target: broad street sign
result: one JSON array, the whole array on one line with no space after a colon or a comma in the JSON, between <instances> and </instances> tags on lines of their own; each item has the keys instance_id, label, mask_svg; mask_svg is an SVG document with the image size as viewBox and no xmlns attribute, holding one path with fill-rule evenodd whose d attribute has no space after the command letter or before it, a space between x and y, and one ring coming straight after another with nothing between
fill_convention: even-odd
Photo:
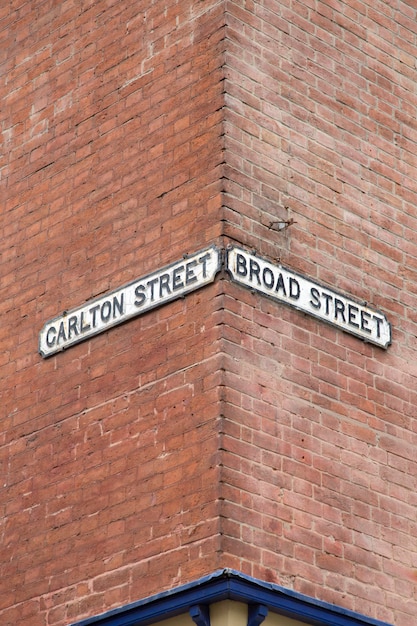
<instances>
[{"instance_id":1,"label":"broad street sign","mask_svg":"<svg viewBox=\"0 0 417 626\"><path fill-rule=\"evenodd\" d=\"M227 251L226 268L234 281L252 290L256 291L277 301L282 302L352 334L367 342L371 343L386 349L391 344L391 326L384 314L367 306L367 305L311 280L280 265L276 265L264 259L235 246L231 246Z\"/></svg>"},{"instance_id":2,"label":"broad street sign","mask_svg":"<svg viewBox=\"0 0 417 626\"><path fill-rule=\"evenodd\" d=\"M221 266L221 251L215 245L191 255L185 255L182 259L155 272L138 279L105 295L87 302L82 306L68 311L46 323L40 333L39 342L39 353L45 358L141 314L183 296L212 282Z\"/></svg>"}]
</instances>

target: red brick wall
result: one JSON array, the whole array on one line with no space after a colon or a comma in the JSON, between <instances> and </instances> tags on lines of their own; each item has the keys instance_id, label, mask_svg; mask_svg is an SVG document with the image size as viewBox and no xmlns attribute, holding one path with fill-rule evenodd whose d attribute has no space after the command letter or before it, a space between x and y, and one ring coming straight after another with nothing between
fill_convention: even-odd
<instances>
[{"instance_id":1,"label":"red brick wall","mask_svg":"<svg viewBox=\"0 0 417 626\"><path fill-rule=\"evenodd\" d=\"M0 331L0 470L3 482L0 503L0 622L5 625L60 626L194 579L219 567L232 567L401 626L409 626L416 611L416 335L416 264L415 109L416 8L402 2L223 1L91 2L35 2L0 7L0 81L2 149L0 159L1 236ZM49 318L213 243L235 242L382 309L393 325L393 344L386 352L231 283L223 273L213 285L45 360L37 353L38 332ZM270 224L281 219L295 221L280 233Z\"/></svg>"},{"instance_id":2,"label":"red brick wall","mask_svg":"<svg viewBox=\"0 0 417 626\"><path fill-rule=\"evenodd\" d=\"M224 20L223 9L218 3L113 1L35 2L5 2L0 10L1 53L1 177L0 414L1 420L0 619L1 625L62 625L148 595L216 569L219 546L218 515L219 324L220 292L216 284L45 361L37 353L39 332L45 321L100 294L214 243L220 234Z\"/></svg>"},{"instance_id":3,"label":"red brick wall","mask_svg":"<svg viewBox=\"0 0 417 626\"><path fill-rule=\"evenodd\" d=\"M223 445L224 546L226 562L248 573L402 626L412 624L416 608L416 534L417 361L416 232L417 223L416 98L417 9L402 2L272 1L227 3L226 90L225 133L227 179L225 199L226 235L249 248L384 310L393 325L393 344L386 352L230 283L225 304L226 400ZM280 233L269 226L276 220L295 220Z\"/></svg>"}]
</instances>

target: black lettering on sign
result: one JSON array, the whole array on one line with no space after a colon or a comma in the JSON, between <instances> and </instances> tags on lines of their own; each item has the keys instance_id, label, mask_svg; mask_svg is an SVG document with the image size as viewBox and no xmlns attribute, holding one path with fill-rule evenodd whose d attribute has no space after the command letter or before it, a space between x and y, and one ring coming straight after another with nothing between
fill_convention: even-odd
<instances>
[{"instance_id":1,"label":"black lettering on sign","mask_svg":"<svg viewBox=\"0 0 417 626\"><path fill-rule=\"evenodd\" d=\"M260 274L260 266L258 262L252 259L250 259L249 264L249 281L252 282L254 276L256 277L258 286L259 285L261 285L261 282L259 274Z\"/></svg>"},{"instance_id":2,"label":"black lettering on sign","mask_svg":"<svg viewBox=\"0 0 417 626\"><path fill-rule=\"evenodd\" d=\"M279 293L281 290L283 294L286 298L287 293L286 292L284 280L282 273L280 272L278 277L277 282L275 289L275 293Z\"/></svg>"},{"instance_id":3,"label":"black lettering on sign","mask_svg":"<svg viewBox=\"0 0 417 626\"><path fill-rule=\"evenodd\" d=\"M370 334L372 333L372 330L370 329L368 324L371 319L371 315L365 311L361 309L361 330L366 332Z\"/></svg>"},{"instance_id":4,"label":"black lettering on sign","mask_svg":"<svg viewBox=\"0 0 417 626\"><path fill-rule=\"evenodd\" d=\"M314 309L320 310L321 306L320 299L320 293L317 288L313 287L311 287L310 292L311 297L310 304Z\"/></svg>"},{"instance_id":5,"label":"black lettering on sign","mask_svg":"<svg viewBox=\"0 0 417 626\"><path fill-rule=\"evenodd\" d=\"M197 260L203 265L203 278L207 278L207 262L211 257L210 251L206 253Z\"/></svg>"},{"instance_id":6,"label":"black lettering on sign","mask_svg":"<svg viewBox=\"0 0 417 626\"><path fill-rule=\"evenodd\" d=\"M77 316L70 316L68 320L68 339L72 339L72 334L73 332L76 337L79 333L78 328L78 321Z\"/></svg>"},{"instance_id":7,"label":"black lettering on sign","mask_svg":"<svg viewBox=\"0 0 417 626\"><path fill-rule=\"evenodd\" d=\"M160 276L159 280L160 284L159 293L159 297L162 298L164 294L163 295L163 291L165 288L167 295L171 295L171 290L169 285L170 279L170 275L167 273L165 273Z\"/></svg>"},{"instance_id":8,"label":"black lettering on sign","mask_svg":"<svg viewBox=\"0 0 417 626\"><path fill-rule=\"evenodd\" d=\"M101 306L100 311L101 322L105 323L109 321L112 313L112 306L110 301L106 300L106 302L105 300Z\"/></svg>"},{"instance_id":9,"label":"black lettering on sign","mask_svg":"<svg viewBox=\"0 0 417 626\"><path fill-rule=\"evenodd\" d=\"M246 277L247 273L246 263L246 259L243 255L238 253L236 256L236 273L241 276Z\"/></svg>"},{"instance_id":10,"label":"black lettering on sign","mask_svg":"<svg viewBox=\"0 0 417 626\"><path fill-rule=\"evenodd\" d=\"M96 317L98 310L99 312L100 307L99 305L95 305L89 309L89 312L92 317L92 325L94 329L96 326Z\"/></svg>"},{"instance_id":11,"label":"black lettering on sign","mask_svg":"<svg viewBox=\"0 0 417 626\"><path fill-rule=\"evenodd\" d=\"M330 302L333 300L332 295L329 294L325 292L322 292L322 295L326 302L325 310L325 314L328 315L330 314Z\"/></svg>"},{"instance_id":12,"label":"black lettering on sign","mask_svg":"<svg viewBox=\"0 0 417 626\"><path fill-rule=\"evenodd\" d=\"M383 319L375 315L374 314L371 318L375 320L376 324L377 337L379 338L381 335L381 324L383 323Z\"/></svg>"},{"instance_id":13,"label":"black lettering on sign","mask_svg":"<svg viewBox=\"0 0 417 626\"><path fill-rule=\"evenodd\" d=\"M147 284L151 289L151 300L153 303L155 296L154 291L154 287L158 281L159 280L159 276L148 281Z\"/></svg>"},{"instance_id":14,"label":"black lettering on sign","mask_svg":"<svg viewBox=\"0 0 417 626\"><path fill-rule=\"evenodd\" d=\"M342 300L338 299L339 298L334 298L334 317L337 322L338 320L339 313L341 316L341 318L344 323L346 323L345 314L345 306Z\"/></svg>"},{"instance_id":15,"label":"black lettering on sign","mask_svg":"<svg viewBox=\"0 0 417 626\"><path fill-rule=\"evenodd\" d=\"M65 332L64 321L61 321L59 327L57 339L57 344L58 346L61 342L65 342L67 341L67 337Z\"/></svg>"},{"instance_id":16,"label":"black lettering on sign","mask_svg":"<svg viewBox=\"0 0 417 626\"><path fill-rule=\"evenodd\" d=\"M136 299L134 303L136 307L139 307L143 305L146 300L145 287L143 284L141 284L135 287L135 295Z\"/></svg>"},{"instance_id":17,"label":"black lettering on sign","mask_svg":"<svg viewBox=\"0 0 417 626\"><path fill-rule=\"evenodd\" d=\"M119 296L119 298L117 295L113 296L113 318L117 318L117 315L122 316L124 313L124 293L122 292Z\"/></svg>"},{"instance_id":18,"label":"black lettering on sign","mask_svg":"<svg viewBox=\"0 0 417 626\"><path fill-rule=\"evenodd\" d=\"M299 299L301 291L299 283L296 279L290 277L289 282L289 297L293 299Z\"/></svg>"},{"instance_id":19,"label":"black lettering on sign","mask_svg":"<svg viewBox=\"0 0 417 626\"><path fill-rule=\"evenodd\" d=\"M184 283L182 279L181 274L184 270L184 265L180 265L179 267L175 268L173 272L172 283L172 288L174 291L180 289L184 287Z\"/></svg>"},{"instance_id":20,"label":"black lettering on sign","mask_svg":"<svg viewBox=\"0 0 417 626\"><path fill-rule=\"evenodd\" d=\"M187 286L197 281L198 279L193 270L193 269L197 264L197 260L193 260L186 263L185 282Z\"/></svg>"},{"instance_id":21,"label":"black lettering on sign","mask_svg":"<svg viewBox=\"0 0 417 626\"><path fill-rule=\"evenodd\" d=\"M84 311L82 311L81 314L80 325L81 329L81 333L85 332L91 329L91 325L90 324L86 324L84 318Z\"/></svg>"},{"instance_id":22,"label":"black lettering on sign","mask_svg":"<svg viewBox=\"0 0 417 626\"><path fill-rule=\"evenodd\" d=\"M359 328L359 322L357 322L357 316L359 312L359 308L358 307L351 304L349 304L348 307L348 323L352 326L358 328Z\"/></svg>"},{"instance_id":23,"label":"black lettering on sign","mask_svg":"<svg viewBox=\"0 0 417 626\"><path fill-rule=\"evenodd\" d=\"M57 331L55 327L51 326L48 330L46 336L46 342L48 347L51 348L55 345L56 341Z\"/></svg>"},{"instance_id":24,"label":"black lettering on sign","mask_svg":"<svg viewBox=\"0 0 417 626\"><path fill-rule=\"evenodd\" d=\"M272 289L274 285L274 274L273 272L270 268L266 267L263 269L262 276L262 280L264 284L267 288Z\"/></svg>"}]
</instances>

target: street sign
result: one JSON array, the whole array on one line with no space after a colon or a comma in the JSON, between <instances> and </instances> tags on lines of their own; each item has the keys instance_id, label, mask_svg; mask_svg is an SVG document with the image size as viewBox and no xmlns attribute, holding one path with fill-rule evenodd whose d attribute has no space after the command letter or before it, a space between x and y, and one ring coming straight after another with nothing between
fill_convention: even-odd
<instances>
[{"instance_id":1,"label":"street sign","mask_svg":"<svg viewBox=\"0 0 417 626\"><path fill-rule=\"evenodd\" d=\"M227 251L226 268L234 281L248 288L275 300L284 303L354 335L365 341L386 349L391 344L391 326L384 314L352 298L281 266L272 263L256 255L238 247L232 246Z\"/></svg>"},{"instance_id":2,"label":"street sign","mask_svg":"<svg viewBox=\"0 0 417 626\"><path fill-rule=\"evenodd\" d=\"M215 245L189 256L186 255L180 260L153 273L138 279L103 296L89 301L80 307L72 309L46 323L40 333L39 340L39 353L45 358L70 347L95 335L155 308L184 296L212 282L221 266L221 251Z\"/></svg>"}]
</instances>

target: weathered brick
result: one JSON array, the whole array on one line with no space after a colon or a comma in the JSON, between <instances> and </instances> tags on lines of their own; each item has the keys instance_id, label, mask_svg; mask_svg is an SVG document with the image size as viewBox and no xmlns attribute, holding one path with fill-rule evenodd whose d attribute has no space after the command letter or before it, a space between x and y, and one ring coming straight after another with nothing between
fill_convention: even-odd
<instances>
[{"instance_id":1,"label":"weathered brick","mask_svg":"<svg viewBox=\"0 0 417 626\"><path fill-rule=\"evenodd\" d=\"M409 626L415 613L412 572L415 567L415 391L416 281L415 106L416 9L411 2L325 2L289 1L180 3L169 0L141 8L129 0L98 8L95 3L0 7L2 130L5 149L0 165L3 206L0 350L1 460L5 468L6 499L2 505L4 535L0 571L8 586L1 594L1 623L60 626L190 580L220 567L231 567L402 626ZM214 285L43 361L36 352L38 332L46 319L212 243L242 245L383 310L393 324L393 344L386 352L231 283L223 273ZM271 228L271 221L294 220L283 232Z\"/></svg>"}]
</instances>

